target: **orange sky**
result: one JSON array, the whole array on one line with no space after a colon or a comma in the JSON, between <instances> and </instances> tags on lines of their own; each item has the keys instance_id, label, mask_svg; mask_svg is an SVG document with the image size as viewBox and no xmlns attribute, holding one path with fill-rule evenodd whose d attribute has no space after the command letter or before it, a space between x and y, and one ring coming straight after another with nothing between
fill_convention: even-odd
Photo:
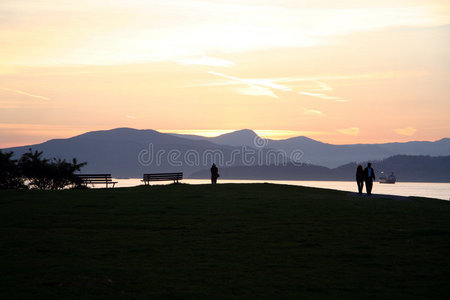
<instances>
[{"instance_id":1,"label":"orange sky","mask_svg":"<svg viewBox=\"0 0 450 300\"><path fill-rule=\"evenodd\" d=\"M37 143L53 138L68 137L92 130L126 127L174 132L212 135L250 127L267 138L283 138L300 135L330 143L370 143L417 140L435 140L450 136L450 5L448 1L382 0L367 4L352 0L344 1L319 0L311 1L250 0L246 1L215 0L205 1L177 0L166 1L100 0L1 0L0 9L0 148Z\"/></svg>"}]
</instances>

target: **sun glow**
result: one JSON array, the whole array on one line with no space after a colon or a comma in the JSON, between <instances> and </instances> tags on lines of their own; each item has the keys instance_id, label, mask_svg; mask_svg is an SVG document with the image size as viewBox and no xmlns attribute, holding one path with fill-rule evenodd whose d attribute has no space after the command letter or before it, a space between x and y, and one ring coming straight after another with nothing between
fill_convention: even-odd
<instances>
[{"instance_id":1,"label":"sun glow","mask_svg":"<svg viewBox=\"0 0 450 300\"><path fill-rule=\"evenodd\" d=\"M233 130L212 130L204 129L190 130L186 129L178 130L169 129L171 130L166 130L162 129L164 130L157 130L164 133L182 134L185 135L197 135L207 137L215 137L224 134L229 133L235 131Z\"/></svg>"},{"instance_id":2,"label":"sun glow","mask_svg":"<svg viewBox=\"0 0 450 300\"><path fill-rule=\"evenodd\" d=\"M281 130L254 130L255 133L262 138L277 140L285 139L293 137L302 136L318 136L330 134L329 132L309 131L303 131ZM225 130L209 130L205 129L191 130L175 130L159 130L160 132L169 133L181 134L188 135L195 135L207 137L214 137L228 133L230 133L241 129Z\"/></svg>"}]
</instances>

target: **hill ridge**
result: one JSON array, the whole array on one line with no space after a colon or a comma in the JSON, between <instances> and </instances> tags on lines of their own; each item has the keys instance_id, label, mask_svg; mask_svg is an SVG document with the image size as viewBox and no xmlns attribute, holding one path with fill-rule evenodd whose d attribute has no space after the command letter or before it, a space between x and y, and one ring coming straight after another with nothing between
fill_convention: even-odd
<instances>
[{"instance_id":1,"label":"hill ridge","mask_svg":"<svg viewBox=\"0 0 450 300\"><path fill-rule=\"evenodd\" d=\"M48 157L54 157L70 159L75 157L81 161L88 161L84 171L105 173L109 172L122 177L141 177L142 173L180 171L190 174L208 168L213 161L227 163L227 166L235 166L256 165L257 156L290 162L300 162L304 164L322 166L329 168L336 168L350 162L355 162L381 160L398 154L444 156L450 154L450 139L445 138L435 142L419 142L375 144L336 145L323 143L303 136L280 140L262 139L254 131L246 129L214 137L202 137L198 136L164 133L150 129L135 129L127 127L121 127L109 130L92 131L65 139L54 139L38 144L3 149L3 151L13 151L18 156L32 148L43 152ZM145 152L153 156L151 165L139 160L139 155ZM255 162L245 162L244 155L253 154ZM161 162L155 166L157 155ZM175 155L175 162L171 161L170 155ZM189 162L189 155L196 160ZM215 154L222 157L206 157ZM266 165L270 165L271 161L267 158Z\"/></svg>"}]
</instances>

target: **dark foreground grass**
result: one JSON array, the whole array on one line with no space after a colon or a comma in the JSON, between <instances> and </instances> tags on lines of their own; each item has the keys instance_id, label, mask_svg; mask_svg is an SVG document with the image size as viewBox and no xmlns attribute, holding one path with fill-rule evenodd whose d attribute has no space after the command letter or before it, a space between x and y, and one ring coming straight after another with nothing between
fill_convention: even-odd
<instances>
[{"instance_id":1,"label":"dark foreground grass","mask_svg":"<svg viewBox=\"0 0 450 300\"><path fill-rule=\"evenodd\" d=\"M140 298L320 298L391 298L432 299L447 298L450 294L450 202L415 198L408 200L377 199L353 197L344 192L290 186L262 184L185 185L176 185L99 190L0 192L1 252L0 290L2 299L25 298L41 299Z\"/></svg>"}]
</instances>

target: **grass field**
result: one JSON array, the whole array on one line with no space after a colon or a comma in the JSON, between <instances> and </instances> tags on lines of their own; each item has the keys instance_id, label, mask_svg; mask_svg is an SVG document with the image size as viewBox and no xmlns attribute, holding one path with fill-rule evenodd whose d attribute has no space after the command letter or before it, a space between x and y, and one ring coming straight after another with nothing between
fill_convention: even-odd
<instances>
[{"instance_id":1,"label":"grass field","mask_svg":"<svg viewBox=\"0 0 450 300\"><path fill-rule=\"evenodd\" d=\"M1 274L0 287L2 299L26 299L197 298L295 298L317 299L332 298L349 299L374 298L445 299L450 295L450 202L416 198L399 200L350 196L345 192L284 185L256 184L179 185L111 189L49 191L0 191L1 253Z\"/></svg>"}]
</instances>

